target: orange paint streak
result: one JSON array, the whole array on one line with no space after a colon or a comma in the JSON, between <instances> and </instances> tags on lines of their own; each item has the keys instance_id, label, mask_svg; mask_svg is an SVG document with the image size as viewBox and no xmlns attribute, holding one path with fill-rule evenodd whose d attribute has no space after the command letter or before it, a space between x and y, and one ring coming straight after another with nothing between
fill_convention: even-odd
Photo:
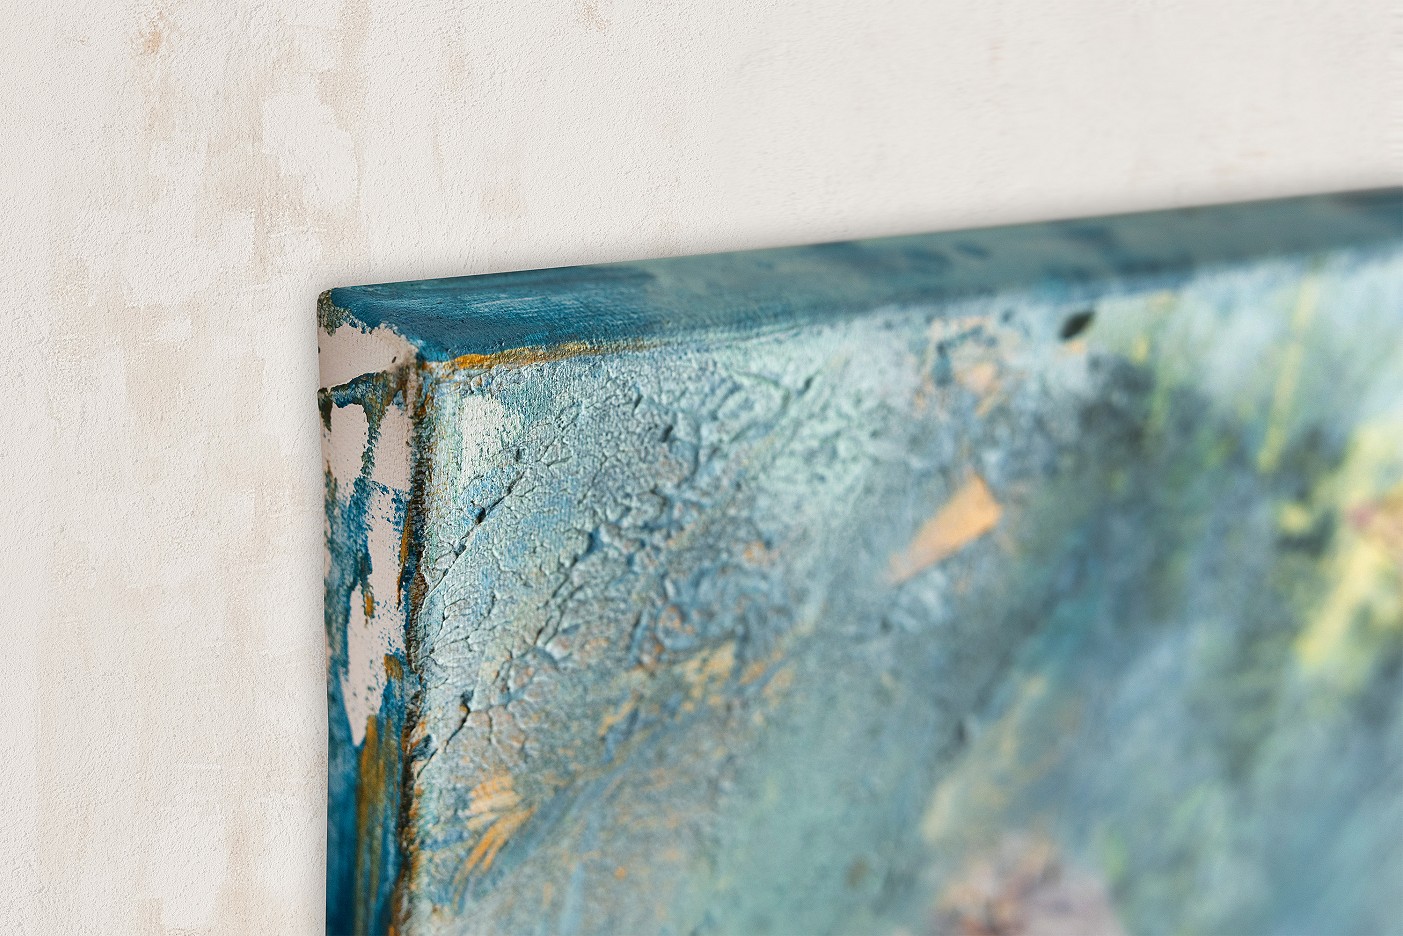
<instances>
[{"instance_id":1,"label":"orange paint streak","mask_svg":"<svg viewBox=\"0 0 1403 936\"><path fill-rule=\"evenodd\" d=\"M482 830L482 834L472 848L457 876L460 885L471 875L489 870L498 854L511 838L532 816L534 809L522 805L509 773L501 772L490 777L475 787L471 794L472 804L466 826L473 831Z\"/></svg>"},{"instance_id":2,"label":"orange paint streak","mask_svg":"<svg viewBox=\"0 0 1403 936\"><path fill-rule=\"evenodd\" d=\"M904 552L892 557L888 573L889 582L898 583L906 581L925 569L947 558L996 527L1002 517L1002 507L993 497L986 483L977 475L973 475L941 509L922 526Z\"/></svg>"},{"instance_id":3,"label":"orange paint streak","mask_svg":"<svg viewBox=\"0 0 1403 936\"><path fill-rule=\"evenodd\" d=\"M598 731L598 738L603 739L613 727L625 720L636 708L638 699L636 695L624 701L612 712L606 715L601 721Z\"/></svg>"},{"instance_id":4,"label":"orange paint streak","mask_svg":"<svg viewBox=\"0 0 1403 936\"><path fill-rule=\"evenodd\" d=\"M517 367L540 363L549 363L580 356L625 350L635 350L646 346L643 342L634 341L597 344L575 341L546 346L532 346L508 349L490 354L464 354L445 362L433 362L427 366L438 374L446 374L458 370L480 371L500 367Z\"/></svg>"},{"instance_id":5,"label":"orange paint streak","mask_svg":"<svg viewBox=\"0 0 1403 936\"><path fill-rule=\"evenodd\" d=\"M399 560L399 575L397 581L397 587L402 591L404 585L403 576L405 571L408 567L408 562L411 549L413 524L408 516L402 527Z\"/></svg>"}]
</instances>

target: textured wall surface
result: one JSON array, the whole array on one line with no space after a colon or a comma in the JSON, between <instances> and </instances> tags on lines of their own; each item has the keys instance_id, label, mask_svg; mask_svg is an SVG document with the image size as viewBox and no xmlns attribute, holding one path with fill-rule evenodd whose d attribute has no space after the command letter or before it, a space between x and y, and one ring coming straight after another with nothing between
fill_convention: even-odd
<instances>
[{"instance_id":1,"label":"textured wall surface","mask_svg":"<svg viewBox=\"0 0 1403 936\"><path fill-rule=\"evenodd\" d=\"M320 563L322 490L316 416L315 295L329 285L826 239L1394 182L1400 178L1398 18L1390 1L1324 2L991 2L763 3L482 2L11 2L4 32L0 154L6 395L0 405L6 672L0 683L5 758L0 759L0 921L27 931L57 933L315 931L322 921L325 725Z\"/></svg>"}]
</instances>

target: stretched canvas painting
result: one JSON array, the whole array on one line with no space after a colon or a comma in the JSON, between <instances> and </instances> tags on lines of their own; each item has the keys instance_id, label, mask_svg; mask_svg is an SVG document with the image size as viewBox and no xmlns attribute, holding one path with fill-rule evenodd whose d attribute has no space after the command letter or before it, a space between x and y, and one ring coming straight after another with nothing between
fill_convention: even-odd
<instances>
[{"instance_id":1,"label":"stretched canvas painting","mask_svg":"<svg viewBox=\"0 0 1403 936\"><path fill-rule=\"evenodd\" d=\"M326 475L329 735L327 930L332 933L1398 933L1403 920L1403 191L1392 190L754 252L336 289L320 300Z\"/></svg>"}]
</instances>

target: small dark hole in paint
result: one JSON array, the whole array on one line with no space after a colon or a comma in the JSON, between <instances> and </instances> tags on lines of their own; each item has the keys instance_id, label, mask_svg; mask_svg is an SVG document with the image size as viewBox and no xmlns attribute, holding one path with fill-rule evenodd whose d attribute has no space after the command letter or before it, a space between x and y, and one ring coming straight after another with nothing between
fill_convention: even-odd
<instances>
[{"instance_id":1,"label":"small dark hole in paint","mask_svg":"<svg viewBox=\"0 0 1403 936\"><path fill-rule=\"evenodd\" d=\"M1058 336L1064 341L1070 340L1084 332L1091 323L1094 317L1094 310L1087 309L1070 315L1064 320Z\"/></svg>"}]
</instances>

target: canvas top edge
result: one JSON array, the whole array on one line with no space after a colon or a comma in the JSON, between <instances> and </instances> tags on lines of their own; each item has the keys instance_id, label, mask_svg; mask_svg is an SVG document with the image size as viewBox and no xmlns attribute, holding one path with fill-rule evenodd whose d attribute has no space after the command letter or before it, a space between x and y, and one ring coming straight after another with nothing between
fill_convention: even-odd
<instances>
[{"instance_id":1,"label":"canvas top edge","mask_svg":"<svg viewBox=\"0 0 1403 936\"><path fill-rule=\"evenodd\" d=\"M324 329L333 330L346 322L363 331L390 330L402 337L425 361L448 361L468 355L496 355L516 349L621 344L707 336L723 337L790 324L819 324L894 305L934 305L1008 291L1031 292L1074 301L1142 281L1169 287L1202 269L1283 257L1403 245L1403 187L801 246L346 287L327 291L319 304Z\"/></svg>"}]
</instances>

